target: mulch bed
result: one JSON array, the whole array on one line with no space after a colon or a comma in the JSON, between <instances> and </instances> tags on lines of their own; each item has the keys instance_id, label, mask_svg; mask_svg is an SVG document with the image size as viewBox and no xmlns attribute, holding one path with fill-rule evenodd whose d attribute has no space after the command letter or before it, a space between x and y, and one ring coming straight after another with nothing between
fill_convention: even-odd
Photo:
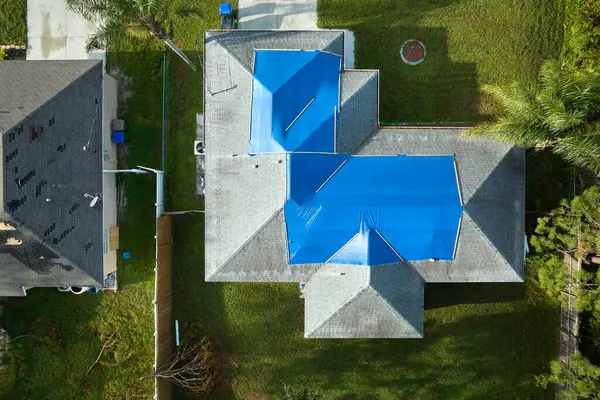
<instances>
[{"instance_id":1,"label":"mulch bed","mask_svg":"<svg viewBox=\"0 0 600 400\"><path fill-rule=\"evenodd\" d=\"M7 49L3 50L7 53L7 57L4 59L7 60L25 60L26 58L26 49Z\"/></svg>"}]
</instances>

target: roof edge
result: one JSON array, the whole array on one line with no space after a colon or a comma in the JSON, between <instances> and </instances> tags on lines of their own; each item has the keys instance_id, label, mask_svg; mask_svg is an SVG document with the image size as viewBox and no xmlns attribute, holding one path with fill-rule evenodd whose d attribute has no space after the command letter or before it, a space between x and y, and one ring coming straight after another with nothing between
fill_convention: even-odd
<instances>
[{"instance_id":1,"label":"roof edge","mask_svg":"<svg viewBox=\"0 0 600 400\"><path fill-rule=\"evenodd\" d=\"M205 282L218 282L223 281L218 279L217 275L218 276L222 270L226 268L229 263L241 250L248 246L251 241L261 233L262 230L272 221L284 210L284 206L281 205L271 214L259 228L235 249L233 250L231 254L224 259L220 266L218 266L211 274L207 274L205 269ZM288 255L289 258L289 252Z\"/></svg>"},{"instance_id":2,"label":"roof edge","mask_svg":"<svg viewBox=\"0 0 600 400\"><path fill-rule=\"evenodd\" d=\"M13 217L9 214L5 212L3 217L8 217L11 223L15 225L16 229L22 231L37 241L41 245L45 247L51 251L55 253L62 259L68 261L68 265L80 271L85 275L89 277L100 287L104 285L103 281L105 276L102 276L100 280L78 265L72 262L69 258L65 257L63 253L53 247L49 246L46 242L40 239L34 232L27 228L24 224L20 225L16 223ZM22 264L26 267L29 268L26 264Z\"/></svg>"},{"instance_id":3,"label":"roof edge","mask_svg":"<svg viewBox=\"0 0 600 400\"><path fill-rule=\"evenodd\" d=\"M38 62L43 63L57 61L67 61L75 63L92 62L92 65L86 70L65 86L46 101L34 109L33 109L19 121L14 124L3 131L0 130L0 138L6 133L12 130L16 126L36 112L47 104L51 103L55 99L63 92L76 82L80 80L84 77L100 64L103 65L102 60L88 59L84 60L8 60L8 62ZM104 70L102 67L102 74L104 75ZM103 77L102 82L103 84L104 79Z\"/></svg>"}]
</instances>

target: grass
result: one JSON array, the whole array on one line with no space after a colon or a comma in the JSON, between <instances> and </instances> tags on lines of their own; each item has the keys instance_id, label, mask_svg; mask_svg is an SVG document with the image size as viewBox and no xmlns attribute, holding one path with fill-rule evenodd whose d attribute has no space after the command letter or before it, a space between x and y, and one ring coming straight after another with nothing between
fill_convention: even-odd
<instances>
[{"instance_id":1,"label":"grass","mask_svg":"<svg viewBox=\"0 0 600 400\"><path fill-rule=\"evenodd\" d=\"M27 4L27 0L0 0L0 44L26 44L27 40L27 17L26 19Z\"/></svg>"},{"instance_id":2,"label":"grass","mask_svg":"<svg viewBox=\"0 0 600 400\"><path fill-rule=\"evenodd\" d=\"M203 217L196 215L174 216L174 316L182 325L182 334L190 324L202 326L206 334L214 338L230 368L226 382L211 396L220 399L279 398L285 384L316 389L327 399L390 399L553 398L553 391L535 387L533 376L544 371L556 354L557 310L536 287L531 270L527 272L526 284L426 285L425 338L421 340L307 340L303 338L303 306L295 284L217 284L204 282ZM319 0L320 26L350 28L356 33L356 67L381 69L381 119L386 122L477 121L488 117L492 106L480 93L481 84L530 80L543 59L556 56L560 48L561 2L548 0L517 2L506 0L364 1ZM129 394L151 394L150 385L136 381L152 366L152 294L154 186L153 176L128 176L124 183L127 203L121 227L122 249L132 251L133 259L119 266L120 293L95 296L70 296L43 289L33 289L25 299L9 299L4 314L12 334L31 334L16 353L16 385L4 398L126 398ZM161 93L162 53L168 51L158 42L143 42L131 39L115 44L109 53L108 64L130 77L132 97L126 102L125 117L129 126L130 143L128 157L130 165L160 166ZM201 209L203 205L195 195L195 159L191 151L195 133L195 114L202 112L202 73L194 73L169 51L169 128L166 184L167 210ZM218 27L217 0L178 0L170 3L169 31L196 64L204 29ZM533 153L528 160L528 210L544 211L555 206L556 185L565 186L567 169L554 158ZM399 62L398 49L404 40L414 38L424 40L428 53L426 62L418 67L408 67ZM120 365L120 369L101 364L85 376L85 372L113 331L118 331L122 346L108 353L106 360ZM183 6L195 9L202 18L182 18L176 11ZM540 172L551 165L555 174ZM37 335L53 339L38 341Z\"/></svg>"},{"instance_id":3,"label":"grass","mask_svg":"<svg viewBox=\"0 0 600 400\"><path fill-rule=\"evenodd\" d=\"M425 336L424 340L307 340L303 338L303 306L295 284L205 283L203 269L203 218L196 216L181 216L176 220L174 233L175 297L175 317L183 324L199 324L217 340L231 367L227 382L214 394L213 398L275 398L281 396L285 384L316 389L327 399L370 399L553 398L552 390L545 391L535 386L533 377L547 369L548 362L556 356L557 310L536 287L532 271L527 271L526 285L498 284L466 285L468 284L426 285ZM352 29L356 35L356 67L380 69L381 119L386 122L477 121L488 118L492 106L480 93L481 85L532 80L543 59L557 56L560 50L562 3L552 1L466 1L408 2L319 0L320 26ZM532 153L528 157L528 209L542 211L551 209L568 190L570 169L552 155ZM170 204L175 210L200 206L189 198L194 189L193 160L185 158L193 136L190 115L184 124L190 128L170 132L170 154L177 157L177 165L170 165L170 178L178 186L168 186ZM427 61L419 67L407 67L399 61L398 50L403 41L412 38L423 39L428 49ZM186 85L186 104L196 110L201 108L200 85ZM183 100L172 86L171 108ZM184 80L172 78L172 85L185 86Z\"/></svg>"},{"instance_id":4,"label":"grass","mask_svg":"<svg viewBox=\"0 0 600 400\"><path fill-rule=\"evenodd\" d=\"M123 186L126 202L120 226L120 248L132 253L132 260L119 260L118 273L119 292L91 296L86 294L78 296L60 293L53 289L31 289L25 298L11 298L6 301L3 315L4 323L13 337L24 334L29 336L19 343L14 362L15 384L1 393L5 399L63 399L74 398L89 399L152 398L153 386L151 380L141 382L137 379L152 371L154 342L153 334L154 242L155 227L154 218L155 179L153 175L140 175L119 176L119 184ZM141 165L160 168L160 141L162 62L162 53L157 43L126 40L119 44L122 51L110 52L108 60L109 68L117 64L123 73L136 78L131 81L131 96L124 111L124 117L127 122L129 140L127 162L131 165ZM117 340L115 344L105 349L100 363L88 375L86 372L98 355L103 344L113 339Z\"/></svg>"},{"instance_id":5,"label":"grass","mask_svg":"<svg viewBox=\"0 0 600 400\"><path fill-rule=\"evenodd\" d=\"M515 81L526 82L535 79L538 67L543 60L558 56L562 40L562 13L563 5L561 0L532 0L515 2L506 0L445 0L403 1L367 0L361 1L319 0L319 26L326 28L342 28L352 30L356 36L355 51L356 67L380 69L380 120L387 123L410 122L472 122L487 118L492 110L491 99L481 94L480 89L483 84L503 84ZM399 58L399 48L407 39L419 39L426 45L427 54L424 63L417 67L405 65Z\"/></svg>"}]
</instances>

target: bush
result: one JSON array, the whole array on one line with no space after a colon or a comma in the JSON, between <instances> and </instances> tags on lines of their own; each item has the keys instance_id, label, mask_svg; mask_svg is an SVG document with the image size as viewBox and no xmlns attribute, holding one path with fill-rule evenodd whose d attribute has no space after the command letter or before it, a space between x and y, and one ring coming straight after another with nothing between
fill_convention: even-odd
<instances>
[{"instance_id":1,"label":"bush","mask_svg":"<svg viewBox=\"0 0 600 400\"><path fill-rule=\"evenodd\" d=\"M0 61L5 59L7 56L7 54L5 50L0 48Z\"/></svg>"},{"instance_id":2,"label":"bush","mask_svg":"<svg viewBox=\"0 0 600 400\"><path fill-rule=\"evenodd\" d=\"M600 71L600 0L595 0L585 1L575 0L568 3L566 9L566 27L564 41L564 48L563 52L564 60L571 66L579 70L590 72Z\"/></svg>"},{"instance_id":3,"label":"bush","mask_svg":"<svg viewBox=\"0 0 600 400\"><path fill-rule=\"evenodd\" d=\"M0 44L25 44L27 40L27 0L0 0Z\"/></svg>"}]
</instances>

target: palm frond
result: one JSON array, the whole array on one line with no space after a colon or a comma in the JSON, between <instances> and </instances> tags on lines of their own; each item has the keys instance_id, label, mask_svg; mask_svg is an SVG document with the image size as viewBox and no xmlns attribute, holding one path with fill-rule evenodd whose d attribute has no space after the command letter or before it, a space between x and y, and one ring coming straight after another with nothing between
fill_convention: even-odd
<instances>
[{"instance_id":1,"label":"palm frond","mask_svg":"<svg viewBox=\"0 0 600 400\"><path fill-rule=\"evenodd\" d=\"M148 27L144 25L137 23L132 23L128 25L127 25L125 29L126 32L129 36L142 39L146 39L152 37L152 33Z\"/></svg>"},{"instance_id":2,"label":"palm frond","mask_svg":"<svg viewBox=\"0 0 600 400\"><path fill-rule=\"evenodd\" d=\"M106 50L110 42L122 38L126 33L126 26L116 22L117 21L108 21L108 23L102 23L93 34L89 36L86 42L86 51L89 52L95 50Z\"/></svg>"},{"instance_id":3,"label":"palm frond","mask_svg":"<svg viewBox=\"0 0 600 400\"><path fill-rule=\"evenodd\" d=\"M552 139L544 129L540 129L538 125L527 123L520 119L514 119L508 116L505 116L492 123L481 124L465 132L465 136L479 136L512 144L516 144L525 147L534 147L540 143L546 142Z\"/></svg>"},{"instance_id":4,"label":"palm frond","mask_svg":"<svg viewBox=\"0 0 600 400\"><path fill-rule=\"evenodd\" d=\"M491 96L498 102L502 109L503 113L512 115L514 118L518 118L528 122L538 120L541 116L535 101L535 88L531 86L522 86L515 83L506 87L503 87L487 85L483 86L483 91Z\"/></svg>"},{"instance_id":5,"label":"palm frond","mask_svg":"<svg viewBox=\"0 0 600 400\"><path fill-rule=\"evenodd\" d=\"M94 22L101 22L107 20L120 19L128 14L132 14L128 10L128 8L123 6L122 2L111 0L67 0L67 5L70 10L86 19L86 20Z\"/></svg>"},{"instance_id":6,"label":"palm frond","mask_svg":"<svg viewBox=\"0 0 600 400\"><path fill-rule=\"evenodd\" d=\"M596 173L600 173L600 134L591 134L593 135L567 137L559 140L554 149L554 152L562 156L565 160L569 161L578 166L590 168Z\"/></svg>"},{"instance_id":7,"label":"palm frond","mask_svg":"<svg viewBox=\"0 0 600 400\"><path fill-rule=\"evenodd\" d=\"M168 2L164 0L133 0L133 6L137 11L140 14L145 18L152 18L158 20L162 20L166 12Z\"/></svg>"}]
</instances>

